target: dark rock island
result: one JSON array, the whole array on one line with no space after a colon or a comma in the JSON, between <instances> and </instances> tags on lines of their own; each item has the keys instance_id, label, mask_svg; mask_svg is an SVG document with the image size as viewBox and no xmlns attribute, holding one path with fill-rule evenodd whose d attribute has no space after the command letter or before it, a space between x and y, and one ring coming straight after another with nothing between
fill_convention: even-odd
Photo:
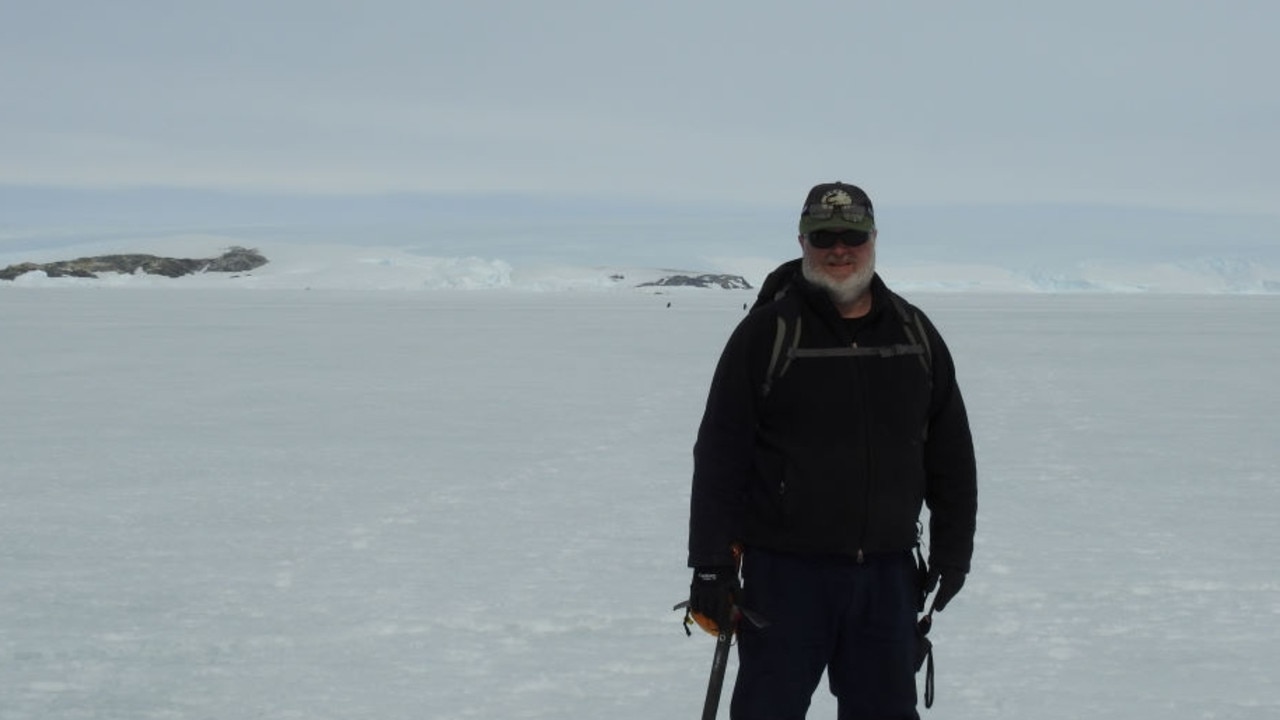
<instances>
[{"instance_id":1,"label":"dark rock island","mask_svg":"<svg viewBox=\"0 0 1280 720\"><path fill-rule=\"evenodd\" d=\"M676 274L664 277L654 282L641 283L638 287L687 287L737 289L752 289L751 285L742 277L737 275L715 274L685 275Z\"/></svg>"},{"instance_id":2,"label":"dark rock island","mask_svg":"<svg viewBox=\"0 0 1280 720\"><path fill-rule=\"evenodd\" d=\"M12 265L0 271L0 280L13 280L27 272L42 271L49 277L70 277L97 278L99 273L133 274L139 271L149 274L175 278L195 273L212 272L247 272L265 264L269 261L256 250L239 247L231 247L219 257L204 259L186 259L163 257L146 254L116 254L39 264L30 262Z\"/></svg>"}]
</instances>

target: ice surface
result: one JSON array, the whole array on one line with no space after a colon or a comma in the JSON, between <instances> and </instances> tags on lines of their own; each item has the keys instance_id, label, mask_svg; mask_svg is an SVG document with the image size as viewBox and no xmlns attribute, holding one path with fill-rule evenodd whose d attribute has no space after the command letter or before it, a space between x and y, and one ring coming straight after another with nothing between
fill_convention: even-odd
<instances>
[{"instance_id":1,"label":"ice surface","mask_svg":"<svg viewBox=\"0 0 1280 720\"><path fill-rule=\"evenodd\" d=\"M713 363L751 293L368 291L149 286L135 293L71 282L57 287L0 287L0 719L69 718L434 718L692 718L700 709L713 643L708 636L686 638L671 607L687 590L684 550L692 442ZM1280 718L1280 575L1276 553L1280 461L1274 416L1280 397L1280 297L1245 296L912 294L950 341L972 416L981 474L980 527L973 573L959 598L935 620L938 703L926 718ZM834 703L820 688L810 717L834 718Z\"/></svg>"}]
</instances>

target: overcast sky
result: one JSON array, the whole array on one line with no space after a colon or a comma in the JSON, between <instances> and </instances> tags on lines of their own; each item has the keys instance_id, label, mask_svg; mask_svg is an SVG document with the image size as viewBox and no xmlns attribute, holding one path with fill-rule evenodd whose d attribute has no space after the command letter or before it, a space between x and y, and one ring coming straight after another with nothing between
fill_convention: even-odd
<instances>
[{"instance_id":1,"label":"overcast sky","mask_svg":"<svg viewBox=\"0 0 1280 720\"><path fill-rule=\"evenodd\" d=\"M856 2L650 0L624 3L582 0L366 0L350 3L303 0L192 2L122 0L0 1L0 183L67 186L176 186L249 190L349 192L428 191L594 195L683 201L797 205L810 184L838 178L865 185L879 204L1094 203L1274 214L1280 190L1280 96L1274 91L1280 4L1269 0L1151 0Z\"/></svg>"}]
</instances>

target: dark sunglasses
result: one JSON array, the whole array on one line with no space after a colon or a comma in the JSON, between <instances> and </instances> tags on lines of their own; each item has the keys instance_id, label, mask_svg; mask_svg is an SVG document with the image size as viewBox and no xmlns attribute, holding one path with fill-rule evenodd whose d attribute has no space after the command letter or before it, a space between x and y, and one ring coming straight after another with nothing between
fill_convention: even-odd
<instances>
[{"instance_id":1,"label":"dark sunglasses","mask_svg":"<svg viewBox=\"0 0 1280 720\"><path fill-rule=\"evenodd\" d=\"M807 206L807 216L817 220L828 220L838 214L842 219L853 222L858 222L867 218L870 214L867 207L860 205L831 205L818 203Z\"/></svg>"},{"instance_id":2,"label":"dark sunglasses","mask_svg":"<svg viewBox=\"0 0 1280 720\"><path fill-rule=\"evenodd\" d=\"M838 242L848 247L857 247L866 243L870 237L870 231L848 229L850 230L815 230L806 236L809 243L812 247L819 249L829 249L834 247Z\"/></svg>"}]
</instances>

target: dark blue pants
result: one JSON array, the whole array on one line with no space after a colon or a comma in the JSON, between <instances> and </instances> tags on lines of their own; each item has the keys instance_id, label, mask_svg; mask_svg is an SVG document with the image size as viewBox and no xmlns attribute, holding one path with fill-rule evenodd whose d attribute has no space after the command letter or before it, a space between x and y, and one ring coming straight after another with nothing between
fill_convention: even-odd
<instances>
[{"instance_id":1,"label":"dark blue pants","mask_svg":"<svg viewBox=\"0 0 1280 720\"><path fill-rule=\"evenodd\" d=\"M847 557L798 555L748 549L743 558L743 606L758 613L771 624L758 629L745 622L739 624L739 668L731 704L732 720L802 720L825 668L831 691L838 699L838 720L917 720L914 654L916 647L915 620L919 589L914 560L910 552L867 556L862 563Z\"/></svg>"}]
</instances>

